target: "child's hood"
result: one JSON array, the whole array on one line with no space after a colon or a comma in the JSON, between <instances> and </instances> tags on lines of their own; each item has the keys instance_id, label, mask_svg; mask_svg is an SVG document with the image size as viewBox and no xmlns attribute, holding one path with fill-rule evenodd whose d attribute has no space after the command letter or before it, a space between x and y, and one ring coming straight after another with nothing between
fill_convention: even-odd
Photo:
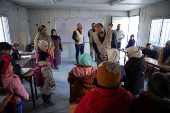
<instances>
[{"instance_id":1,"label":"child's hood","mask_svg":"<svg viewBox=\"0 0 170 113\"><path fill-rule=\"evenodd\" d=\"M73 68L73 72L75 76L82 77L84 76L93 74L97 72L97 71L93 66L89 66L83 67L85 66L81 66L77 65L79 66Z\"/></svg>"},{"instance_id":2,"label":"child's hood","mask_svg":"<svg viewBox=\"0 0 170 113\"><path fill-rule=\"evenodd\" d=\"M18 78L18 76L14 74L14 71L13 73L3 74L2 73L1 81L2 79L3 88L6 89L13 79L14 78Z\"/></svg>"},{"instance_id":3,"label":"child's hood","mask_svg":"<svg viewBox=\"0 0 170 113\"><path fill-rule=\"evenodd\" d=\"M51 67L51 63L49 62L44 61L40 61L38 65L40 66L45 65L47 65L50 69Z\"/></svg>"}]
</instances>

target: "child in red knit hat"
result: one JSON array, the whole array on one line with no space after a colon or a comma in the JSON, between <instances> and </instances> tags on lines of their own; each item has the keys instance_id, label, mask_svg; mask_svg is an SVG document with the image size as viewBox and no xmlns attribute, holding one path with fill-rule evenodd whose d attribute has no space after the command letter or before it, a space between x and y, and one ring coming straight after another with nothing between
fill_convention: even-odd
<instances>
[{"instance_id":1,"label":"child in red knit hat","mask_svg":"<svg viewBox=\"0 0 170 113\"><path fill-rule=\"evenodd\" d=\"M119 87L120 77L121 73L121 69L120 65L116 62L112 62L106 61L108 62L103 62L103 63L99 65L97 72L97 81L94 83L96 91L91 91L86 94L80 102L77 107L75 111L75 113L129 113L131 102L133 100L133 96L131 94L121 87Z\"/></svg>"}]
</instances>

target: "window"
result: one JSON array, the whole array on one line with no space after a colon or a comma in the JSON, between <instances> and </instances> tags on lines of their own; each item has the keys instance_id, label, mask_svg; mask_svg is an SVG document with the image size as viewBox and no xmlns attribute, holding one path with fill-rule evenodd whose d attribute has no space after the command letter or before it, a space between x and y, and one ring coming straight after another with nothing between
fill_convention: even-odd
<instances>
[{"instance_id":1,"label":"window","mask_svg":"<svg viewBox=\"0 0 170 113\"><path fill-rule=\"evenodd\" d=\"M10 32L9 31L8 18L4 16L0 16L0 42L6 42L11 43Z\"/></svg>"},{"instance_id":2,"label":"window","mask_svg":"<svg viewBox=\"0 0 170 113\"><path fill-rule=\"evenodd\" d=\"M152 45L160 47L164 47L166 42L169 40L170 40L170 19L155 19L153 20L152 20L151 24L150 35L149 42L153 44Z\"/></svg>"}]
</instances>

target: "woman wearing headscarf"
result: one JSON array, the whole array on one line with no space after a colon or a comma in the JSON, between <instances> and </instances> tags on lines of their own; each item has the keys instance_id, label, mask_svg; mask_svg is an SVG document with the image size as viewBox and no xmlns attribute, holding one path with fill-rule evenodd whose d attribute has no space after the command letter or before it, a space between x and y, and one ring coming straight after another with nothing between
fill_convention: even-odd
<instances>
[{"instance_id":1,"label":"woman wearing headscarf","mask_svg":"<svg viewBox=\"0 0 170 113\"><path fill-rule=\"evenodd\" d=\"M37 58L37 53L39 40L45 40L48 44L48 49L52 49L54 46L53 42L50 36L48 34L47 36L46 29L47 31L46 26L42 25L41 24L38 28L38 32L34 40L34 43L35 55ZM53 53L50 54L53 56Z\"/></svg>"},{"instance_id":2,"label":"woman wearing headscarf","mask_svg":"<svg viewBox=\"0 0 170 113\"><path fill-rule=\"evenodd\" d=\"M133 98L137 98L139 95L140 90L144 88L144 76L146 69L147 66L144 58L142 55L142 51L137 47L136 46L132 46L127 49L127 56L129 60L126 63L124 67L125 67L126 75L124 86L125 89L131 92L131 94L135 97Z\"/></svg>"},{"instance_id":3,"label":"woman wearing headscarf","mask_svg":"<svg viewBox=\"0 0 170 113\"><path fill-rule=\"evenodd\" d=\"M119 51L116 49L110 49L107 51L108 61L112 61L117 62L119 61ZM126 76L125 70L124 66L121 65L121 80L119 86L121 85L121 81L125 81L124 80Z\"/></svg>"},{"instance_id":4,"label":"woman wearing headscarf","mask_svg":"<svg viewBox=\"0 0 170 113\"><path fill-rule=\"evenodd\" d=\"M57 36L57 33L55 29L52 29L51 32L51 39L53 40L55 48L54 51L54 57L55 57L54 61L54 65L57 70L59 68L57 66L61 64L61 51L63 51L62 44L61 45L61 40L60 36Z\"/></svg>"}]
</instances>

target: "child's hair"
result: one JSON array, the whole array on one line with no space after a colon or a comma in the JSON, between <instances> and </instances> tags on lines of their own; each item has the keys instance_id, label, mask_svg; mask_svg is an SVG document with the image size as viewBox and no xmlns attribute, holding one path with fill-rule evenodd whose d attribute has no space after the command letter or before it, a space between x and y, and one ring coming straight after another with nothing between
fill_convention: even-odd
<instances>
[{"instance_id":1,"label":"child's hair","mask_svg":"<svg viewBox=\"0 0 170 113\"><path fill-rule=\"evenodd\" d=\"M11 50L12 47L9 43L5 42L0 42L0 51L4 50L3 49L7 50Z\"/></svg>"},{"instance_id":2,"label":"child's hair","mask_svg":"<svg viewBox=\"0 0 170 113\"><path fill-rule=\"evenodd\" d=\"M2 82L1 77L2 79L2 75L0 72L0 91L0 95L5 95L5 91L4 91ZM1 72L3 67L4 67L4 60L2 58L0 61L0 71Z\"/></svg>"},{"instance_id":3,"label":"child's hair","mask_svg":"<svg viewBox=\"0 0 170 113\"><path fill-rule=\"evenodd\" d=\"M151 43L147 43L146 46L153 45Z\"/></svg>"}]
</instances>

